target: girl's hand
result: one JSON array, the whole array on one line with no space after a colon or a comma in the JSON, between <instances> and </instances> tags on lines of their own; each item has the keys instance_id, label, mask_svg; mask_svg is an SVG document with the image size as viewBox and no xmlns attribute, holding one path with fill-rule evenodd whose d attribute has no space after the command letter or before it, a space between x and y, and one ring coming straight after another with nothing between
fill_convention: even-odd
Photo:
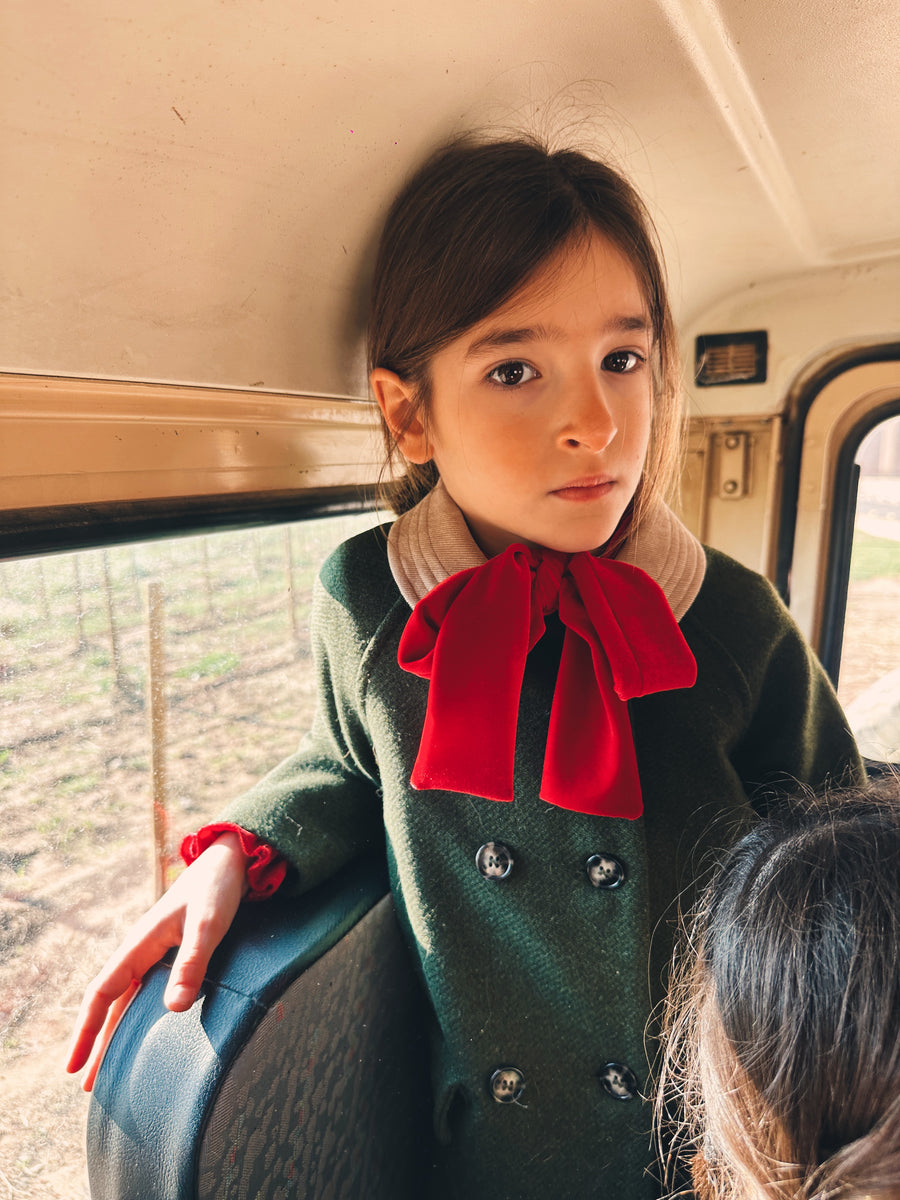
<instances>
[{"instance_id":1,"label":"girl's hand","mask_svg":"<svg viewBox=\"0 0 900 1200\"><path fill-rule=\"evenodd\" d=\"M92 1065L82 1085L90 1092L99 1060L117 1022L145 973L173 946L180 946L163 996L166 1007L172 1011L186 1011L196 1000L212 954L229 927L246 890L246 859L236 833L224 833L181 874L174 884L137 923L86 990L80 1010L66 1068L71 1074L83 1068L94 1048Z\"/></svg>"}]
</instances>

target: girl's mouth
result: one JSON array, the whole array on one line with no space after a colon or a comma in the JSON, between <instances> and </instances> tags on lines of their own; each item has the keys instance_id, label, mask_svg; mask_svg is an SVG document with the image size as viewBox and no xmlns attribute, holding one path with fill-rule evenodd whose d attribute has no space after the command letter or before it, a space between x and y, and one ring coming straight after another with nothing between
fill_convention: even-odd
<instances>
[{"instance_id":1,"label":"girl's mouth","mask_svg":"<svg viewBox=\"0 0 900 1200\"><path fill-rule=\"evenodd\" d=\"M615 480L604 476L595 476L574 480L560 488L552 491L552 495L567 501L586 502L604 497L615 487Z\"/></svg>"}]
</instances>

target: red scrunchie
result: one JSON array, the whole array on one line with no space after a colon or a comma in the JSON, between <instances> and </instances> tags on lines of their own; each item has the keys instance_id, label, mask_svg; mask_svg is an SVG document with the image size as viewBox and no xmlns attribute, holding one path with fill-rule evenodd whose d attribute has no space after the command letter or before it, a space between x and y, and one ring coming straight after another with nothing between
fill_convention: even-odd
<instances>
[{"instance_id":1,"label":"red scrunchie","mask_svg":"<svg viewBox=\"0 0 900 1200\"><path fill-rule=\"evenodd\" d=\"M249 860L247 866L247 879L249 890L244 898L253 901L267 899L277 891L286 876L287 863L281 854L249 832L232 823L214 823L203 827L195 833L186 836L181 843L180 851L183 861L189 865L225 832L236 833L239 837L242 850Z\"/></svg>"},{"instance_id":2,"label":"red scrunchie","mask_svg":"<svg viewBox=\"0 0 900 1200\"><path fill-rule=\"evenodd\" d=\"M403 669L430 680L425 723L411 782L415 788L449 790L502 801L512 801L517 716L527 654L545 632L544 616L557 609L566 630L550 719L540 796L553 805L581 812L634 819L642 813L642 798L626 700L658 691L693 686L697 665L660 587L640 568L584 553L571 555L514 544L481 566L460 571L439 584L416 605L401 638L398 660Z\"/></svg>"}]
</instances>

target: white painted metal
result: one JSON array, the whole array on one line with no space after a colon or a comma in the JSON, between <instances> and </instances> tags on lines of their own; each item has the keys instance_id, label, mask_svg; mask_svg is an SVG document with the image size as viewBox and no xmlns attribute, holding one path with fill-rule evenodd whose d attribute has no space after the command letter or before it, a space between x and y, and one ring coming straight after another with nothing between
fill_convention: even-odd
<instances>
[{"instance_id":1,"label":"white painted metal","mask_svg":"<svg viewBox=\"0 0 900 1200\"><path fill-rule=\"evenodd\" d=\"M0 164L0 368L16 372L160 380L347 396L365 393L359 346L361 300L374 233L388 198L426 149L449 133L475 125L534 128L612 155L647 193L667 249L676 309L685 335L748 324L755 295L766 294L766 325L792 321L815 295L833 297L827 340L858 335L858 305L870 275L882 317L867 332L897 335L896 262L900 244L900 36L894 0L721 0L566 0L562 3L411 0L160 0L144 6L113 0L6 0L0 20ZM819 350L816 316L811 309L796 346L773 340L778 387L729 400L719 390L703 397L704 411L778 409L787 372Z\"/></svg>"},{"instance_id":2,"label":"white painted metal","mask_svg":"<svg viewBox=\"0 0 900 1200\"><path fill-rule=\"evenodd\" d=\"M791 580L791 608L801 628L815 645L819 643L833 509L834 479L838 456L849 433L872 410L885 406L900 397L900 362L866 363L840 374L823 388L811 406L805 426Z\"/></svg>"}]
</instances>

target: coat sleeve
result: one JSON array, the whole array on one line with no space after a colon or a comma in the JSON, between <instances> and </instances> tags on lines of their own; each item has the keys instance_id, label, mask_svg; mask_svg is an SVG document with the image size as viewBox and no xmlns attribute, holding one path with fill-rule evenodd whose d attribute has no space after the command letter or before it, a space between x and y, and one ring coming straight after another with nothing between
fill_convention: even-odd
<instances>
[{"instance_id":1,"label":"coat sleeve","mask_svg":"<svg viewBox=\"0 0 900 1200\"><path fill-rule=\"evenodd\" d=\"M803 785L814 789L863 783L866 775L852 733L825 671L773 588L766 581L760 580L764 594L758 597L760 611L765 613L755 650L744 658L744 670L751 699L750 721L732 755L732 762L745 784L746 792L758 809L765 810L767 798Z\"/></svg>"},{"instance_id":2,"label":"coat sleeve","mask_svg":"<svg viewBox=\"0 0 900 1200\"><path fill-rule=\"evenodd\" d=\"M297 750L224 810L221 819L243 827L283 855L290 865L285 890L299 893L312 887L361 854L381 847L384 839L378 771L364 715L363 674L360 667L366 648L366 632L359 630L346 608L331 596L318 581L314 593L311 630L317 687L317 706L312 728Z\"/></svg>"}]
</instances>

